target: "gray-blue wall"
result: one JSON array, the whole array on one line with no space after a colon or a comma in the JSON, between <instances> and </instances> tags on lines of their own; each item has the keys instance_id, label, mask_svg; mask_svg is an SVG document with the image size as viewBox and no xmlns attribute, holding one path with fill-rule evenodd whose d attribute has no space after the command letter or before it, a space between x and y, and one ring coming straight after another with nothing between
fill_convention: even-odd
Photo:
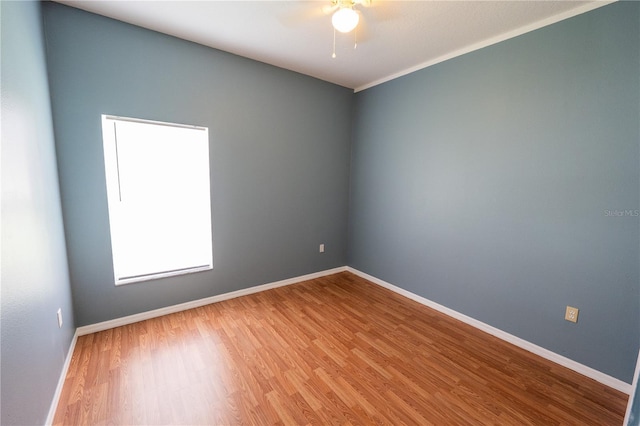
<instances>
[{"instance_id":1,"label":"gray-blue wall","mask_svg":"<svg viewBox=\"0 0 640 426\"><path fill-rule=\"evenodd\" d=\"M353 91L325 82L65 6L51 3L43 5L61 190L75 312L80 326L345 265L346 255L349 160ZM204 126L209 127L210 139L214 266L212 271L115 287L113 282L101 131L101 113ZM324 255L317 252L320 242L327 246Z\"/></svg>"},{"instance_id":2,"label":"gray-blue wall","mask_svg":"<svg viewBox=\"0 0 640 426\"><path fill-rule=\"evenodd\" d=\"M38 2L2 2L0 6L2 67L1 78L2 119L1 150L1 291L1 380L0 423L4 425L28 425L43 424L47 416L75 328L74 323L62 221L47 78L40 6ZM58 328L56 313L62 307L64 319L63 328Z\"/></svg>"},{"instance_id":3,"label":"gray-blue wall","mask_svg":"<svg viewBox=\"0 0 640 426\"><path fill-rule=\"evenodd\" d=\"M622 2L599 9L402 77L356 94L352 156L348 264L353 267L622 380L631 382L640 341L639 231L640 3ZM580 308L578 324L563 320L566 304Z\"/></svg>"}]
</instances>

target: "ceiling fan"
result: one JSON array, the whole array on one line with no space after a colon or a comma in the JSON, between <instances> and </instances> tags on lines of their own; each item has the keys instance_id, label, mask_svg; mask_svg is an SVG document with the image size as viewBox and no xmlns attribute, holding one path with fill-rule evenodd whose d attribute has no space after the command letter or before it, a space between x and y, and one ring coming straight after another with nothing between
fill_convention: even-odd
<instances>
[{"instance_id":1,"label":"ceiling fan","mask_svg":"<svg viewBox=\"0 0 640 426\"><path fill-rule=\"evenodd\" d=\"M355 29L359 22L360 16L359 12L355 8L356 5L362 5L366 7L371 5L371 0L332 0L330 5L324 9L325 14L333 13L332 18L332 24L335 30L344 33L348 33Z\"/></svg>"},{"instance_id":2,"label":"ceiling fan","mask_svg":"<svg viewBox=\"0 0 640 426\"><path fill-rule=\"evenodd\" d=\"M322 11L326 14L332 13L332 25L334 29L333 40L333 47L332 58L336 58L335 48L336 38L335 32L348 33L352 31L357 27L360 20L360 11L355 9L355 5L361 5L366 7L371 5L371 0L331 0L331 5L327 5ZM354 50L357 46L357 35L354 34Z\"/></svg>"},{"instance_id":3,"label":"ceiling fan","mask_svg":"<svg viewBox=\"0 0 640 426\"><path fill-rule=\"evenodd\" d=\"M367 40L367 27L363 7L373 11L386 2L376 0L375 6L372 0L328 0L325 5L320 7L309 7L307 6L317 2L301 2L297 4L306 4L292 13L282 16L281 21L286 25L294 25L308 20L331 16L331 20L333 32L333 47L332 58L336 58L336 32L348 34L353 32L354 42L354 50L357 46L357 40ZM389 19L389 14L386 7L383 11L376 11L376 20L380 19L385 20Z\"/></svg>"}]
</instances>

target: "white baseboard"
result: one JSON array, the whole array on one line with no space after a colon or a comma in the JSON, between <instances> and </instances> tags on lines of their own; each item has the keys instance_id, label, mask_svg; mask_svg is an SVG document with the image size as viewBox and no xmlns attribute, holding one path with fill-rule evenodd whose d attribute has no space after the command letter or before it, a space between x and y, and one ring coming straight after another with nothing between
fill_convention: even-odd
<instances>
[{"instance_id":1,"label":"white baseboard","mask_svg":"<svg viewBox=\"0 0 640 426\"><path fill-rule=\"evenodd\" d=\"M489 325L451 309L370 275L347 266L346 270L365 279L390 290L472 326L512 344L581 374L617 390L630 395L632 391L632 385L587 366L577 362L513 335Z\"/></svg>"},{"instance_id":2,"label":"white baseboard","mask_svg":"<svg viewBox=\"0 0 640 426\"><path fill-rule=\"evenodd\" d=\"M288 279L260 285L210 297L154 310L85 326L77 328L70 346L60 376L47 418L45 425L51 425L60 401L60 397L75 348L78 337L141 321L191 309L217 302L264 291L326 276L336 274L347 270L346 266L340 267Z\"/></svg>"},{"instance_id":3,"label":"white baseboard","mask_svg":"<svg viewBox=\"0 0 640 426\"><path fill-rule=\"evenodd\" d=\"M112 328L137 322L206 305L213 303L259 292L275 288L289 285L337 273L346 271L348 267L344 266L279 281L256 286L232 292L184 303L124 317L86 326L78 327L75 332L67 354L45 424L46 425L52 425L63 387L77 341L78 337L96 332L107 330Z\"/></svg>"},{"instance_id":4,"label":"white baseboard","mask_svg":"<svg viewBox=\"0 0 640 426\"><path fill-rule=\"evenodd\" d=\"M72 358L73 354L76 344L78 336L77 329L73 337L64 362L63 366L54 395L47 418L45 424L46 425L52 425L61 394L66 377Z\"/></svg>"},{"instance_id":5,"label":"white baseboard","mask_svg":"<svg viewBox=\"0 0 640 426\"><path fill-rule=\"evenodd\" d=\"M226 300L296 283L313 279L346 271L347 267L336 268L274 282L256 286L240 290L214 296L154 310L89 325L78 328L76 334L80 336L138 322L157 317L187 310Z\"/></svg>"},{"instance_id":6,"label":"white baseboard","mask_svg":"<svg viewBox=\"0 0 640 426\"><path fill-rule=\"evenodd\" d=\"M353 268L346 266L256 286L232 292L180 304L154 310L77 328L70 346L48 415L46 425L52 424L61 393L78 337L84 335L117 327L218 302L275 288L289 285L341 272L348 271L369 281L468 324L512 344L581 374L628 395L632 394L632 385L534 344L444 306Z\"/></svg>"},{"instance_id":7,"label":"white baseboard","mask_svg":"<svg viewBox=\"0 0 640 426\"><path fill-rule=\"evenodd\" d=\"M639 378L640 374L640 350L637 359L636 366L634 374L630 396L628 400L625 416L623 423L624 426L628 425L631 420L631 411L633 403L635 398L640 398L640 394L636 393ZM633 419L636 420L640 420L640 419Z\"/></svg>"}]
</instances>

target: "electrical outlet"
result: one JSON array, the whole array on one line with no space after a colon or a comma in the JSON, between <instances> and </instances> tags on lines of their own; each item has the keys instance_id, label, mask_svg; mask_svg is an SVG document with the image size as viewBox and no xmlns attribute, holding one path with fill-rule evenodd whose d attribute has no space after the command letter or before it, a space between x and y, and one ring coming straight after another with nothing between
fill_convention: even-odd
<instances>
[{"instance_id":1,"label":"electrical outlet","mask_svg":"<svg viewBox=\"0 0 640 426\"><path fill-rule=\"evenodd\" d=\"M58 324L59 328L62 328L63 323L62 312L61 308L60 307L57 311L57 316Z\"/></svg>"},{"instance_id":2,"label":"electrical outlet","mask_svg":"<svg viewBox=\"0 0 640 426\"><path fill-rule=\"evenodd\" d=\"M565 316L565 320L572 322L577 323L579 310L578 308L567 306L566 309Z\"/></svg>"},{"instance_id":3,"label":"electrical outlet","mask_svg":"<svg viewBox=\"0 0 640 426\"><path fill-rule=\"evenodd\" d=\"M320 244L319 247L319 251L320 253L324 253L325 251L325 246L324 244Z\"/></svg>"}]
</instances>

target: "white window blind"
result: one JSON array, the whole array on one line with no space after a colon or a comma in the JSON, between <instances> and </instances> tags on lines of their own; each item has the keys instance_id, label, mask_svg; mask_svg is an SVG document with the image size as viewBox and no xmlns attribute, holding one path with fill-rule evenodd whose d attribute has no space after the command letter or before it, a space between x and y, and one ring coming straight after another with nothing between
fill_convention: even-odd
<instances>
[{"instance_id":1,"label":"white window blind","mask_svg":"<svg viewBox=\"0 0 640 426\"><path fill-rule=\"evenodd\" d=\"M114 273L116 285L211 269L213 265L212 248L208 128L173 124L102 115L102 120L108 202Z\"/></svg>"}]
</instances>

